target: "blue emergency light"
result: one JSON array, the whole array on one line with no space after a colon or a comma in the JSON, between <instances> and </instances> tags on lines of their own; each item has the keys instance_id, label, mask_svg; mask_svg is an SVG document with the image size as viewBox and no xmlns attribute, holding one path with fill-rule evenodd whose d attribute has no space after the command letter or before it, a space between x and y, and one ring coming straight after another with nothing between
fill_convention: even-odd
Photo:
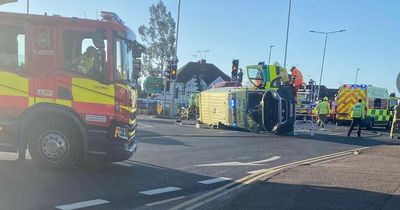
<instances>
[{"instance_id":1,"label":"blue emergency light","mask_svg":"<svg viewBox=\"0 0 400 210\"><path fill-rule=\"evenodd\" d=\"M235 107L235 100L233 99L231 99L231 107Z\"/></svg>"}]
</instances>

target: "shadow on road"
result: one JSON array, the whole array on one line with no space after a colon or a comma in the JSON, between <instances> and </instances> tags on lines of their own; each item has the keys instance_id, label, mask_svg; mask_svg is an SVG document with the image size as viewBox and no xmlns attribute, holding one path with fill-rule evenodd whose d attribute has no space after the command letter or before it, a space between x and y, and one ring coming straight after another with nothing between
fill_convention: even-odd
<instances>
[{"instance_id":1,"label":"shadow on road","mask_svg":"<svg viewBox=\"0 0 400 210\"><path fill-rule=\"evenodd\" d=\"M295 138L299 138L303 140L319 141L337 143L350 145L367 146L388 145L400 145L400 141L381 138L383 139L378 139L379 135L369 135L359 138L360 137L356 137L355 138L356 134L352 134L352 137L342 136L338 136L323 134L314 134L316 135L312 137L310 136L301 135L295 136Z\"/></svg>"},{"instance_id":2,"label":"shadow on road","mask_svg":"<svg viewBox=\"0 0 400 210\"><path fill-rule=\"evenodd\" d=\"M96 199L103 199L111 202L98 207L101 209L131 209L148 203L170 198L174 196L182 195L182 193L199 192L208 188L197 183L199 181L214 178L181 171L133 161L128 161L112 164L91 165L83 169L78 168L62 171L57 171L41 169L34 166L30 160L21 162L6 160L0 160L0 209L54 209L55 206L79 202ZM181 188L182 190L155 197L141 194L138 192L167 187L171 186Z\"/></svg>"},{"instance_id":3,"label":"shadow on road","mask_svg":"<svg viewBox=\"0 0 400 210\"><path fill-rule=\"evenodd\" d=\"M319 209L396 209L400 204L400 196L382 193L347 188L303 185L264 182L255 183L255 186L248 188L236 196L222 203L216 205L209 209L225 209L229 210L236 209L296 209L300 210Z\"/></svg>"},{"instance_id":4,"label":"shadow on road","mask_svg":"<svg viewBox=\"0 0 400 210\"><path fill-rule=\"evenodd\" d=\"M147 131L140 131L140 134L138 134L138 139L139 143L153 144L169 146L174 145L178 146L182 146L191 147L191 145L185 143L185 142L174 139L167 136L160 135L159 133Z\"/></svg>"}]
</instances>

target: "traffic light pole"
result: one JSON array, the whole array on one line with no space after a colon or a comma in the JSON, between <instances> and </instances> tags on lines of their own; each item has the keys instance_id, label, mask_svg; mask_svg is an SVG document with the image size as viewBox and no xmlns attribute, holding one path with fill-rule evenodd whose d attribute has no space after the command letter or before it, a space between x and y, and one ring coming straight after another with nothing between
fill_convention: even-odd
<instances>
[{"instance_id":1,"label":"traffic light pole","mask_svg":"<svg viewBox=\"0 0 400 210\"><path fill-rule=\"evenodd\" d=\"M164 86L164 98L162 106L162 115L165 116L166 116L165 107L166 102L166 98L167 86L168 81L166 78Z\"/></svg>"},{"instance_id":2,"label":"traffic light pole","mask_svg":"<svg viewBox=\"0 0 400 210\"><path fill-rule=\"evenodd\" d=\"M176 66L178 62L177 54L178 44L179 29L180 17L181 0L178 0L178 9L177 26L176 34L175 47L175 58L174 60ZM173 117L174 117L175 113L175 88L176 84L175 83L176 79L175 77L172 81L171 88L172 88L171 93L171 99L170 116ZM176 71L175 73L177 73ZM177 69L176 70L177 72Z\"/></svg>"},{"instance_id":3,"label":"traffic light pole","mask_svg":"<svg viewBox=\"0 0 400 210\"><path fill-rule=\"evenodd\" d=\"M170 81L172 82L171 87L171 100L170 115L172 117L174 117L176 109L175 111L175 102L176 104L175 97L175 89L176 83L175 85L175 80Z\"/></svg>"}]
</instances>

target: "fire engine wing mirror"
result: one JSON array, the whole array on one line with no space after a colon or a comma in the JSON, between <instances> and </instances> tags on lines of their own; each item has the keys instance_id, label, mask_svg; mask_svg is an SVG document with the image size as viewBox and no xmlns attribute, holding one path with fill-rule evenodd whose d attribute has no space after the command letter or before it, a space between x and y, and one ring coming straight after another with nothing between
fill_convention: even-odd
<instances>
[{"instance_id":1,"label":"fire engine wing mirror","mask_svg":"<svg viewBox=\"0 0 400 210\"><path fill-rule=\"evenodd\" d=\"M134 59L141 58L142 54L143 53L144 53L146 49L145 48L144 46L140 44L135 40L132 43L132 47L133 51L132 55Z\"/></svg>"},{"instance_id":2,"label":"fire engine wing mirror","mask_svg":"<svg viewBox=\"0 0 400 210\"><path fill-rule=\"evenodd\" d=\"M103 29L98 29L92 34L92 38L93 44L94 44L96 48L103 49L105 48L105 45L104 40L106 39L105 30Z\"/></svg>"},{"instance_id":3,"label":"fire engine wing mirror","mask_svg":"<svg viewBox=\"0 0 400 210\"><path fill-rule=\"evenodd\" d=\"M140 71L141 73L142 67L141 60L139 59L134 59L133 62L133 69L132 73L131 78L136 81L140 76Z\"/></svg>"}]
</instances>

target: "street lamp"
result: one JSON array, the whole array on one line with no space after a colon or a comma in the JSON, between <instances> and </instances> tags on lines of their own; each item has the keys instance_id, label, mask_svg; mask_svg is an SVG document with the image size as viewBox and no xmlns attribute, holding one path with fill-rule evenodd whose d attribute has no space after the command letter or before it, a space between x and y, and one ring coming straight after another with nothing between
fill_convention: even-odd
<instances>
[{"instance_id":1,"label":"street lamp","mask_svg":"<svg viewBox=\"0 0 400 210\"><path fill-rule=\"evenodd\" d=\"M291 7L291 0L289 0L288 16L287 24L286 35L285 51L284 60L284 66L282 67L286 68L287 54L288 47L289 33L290 23Z\"/></svg>"},{"instance_id":2,"label":"street lamp","mask_svg":"<svg viewBox=\"0 0 400 210\"><path fill-rule=\"evenodd\" d=\"M356 73L355 84L357 84L358 74L359 70L361 70L361 68L357 68L356 71Z\"/></svg>"},{"instance_id":3,"label":"street lamp","mask_svg":"<svg viewBox=\"0 0 400 210\"><path fill-rule=\"evenodd\" d=\"M328 35L330 34L342 32L344 32L347 30L341 30L328 32L324 32L312 30L310 30L311 33L324 34L325 36L325 42L324 46L322 62L320 75L318 89L318 98L319 96L320 90L322 79L323 70L324 66L325 56L327 43Z\"/></svg>"},{"instance_id":4,"label":"street lamp","mask_svg":"<svg viewBox=\"0 0 400 210\"><path fill-rule=\"evenodd\" d=\"M268 61L268 65L270 65L271 53L273 47L276 47L274 45L270 45L269 56Z\"/></svg>"}]
</instances>

